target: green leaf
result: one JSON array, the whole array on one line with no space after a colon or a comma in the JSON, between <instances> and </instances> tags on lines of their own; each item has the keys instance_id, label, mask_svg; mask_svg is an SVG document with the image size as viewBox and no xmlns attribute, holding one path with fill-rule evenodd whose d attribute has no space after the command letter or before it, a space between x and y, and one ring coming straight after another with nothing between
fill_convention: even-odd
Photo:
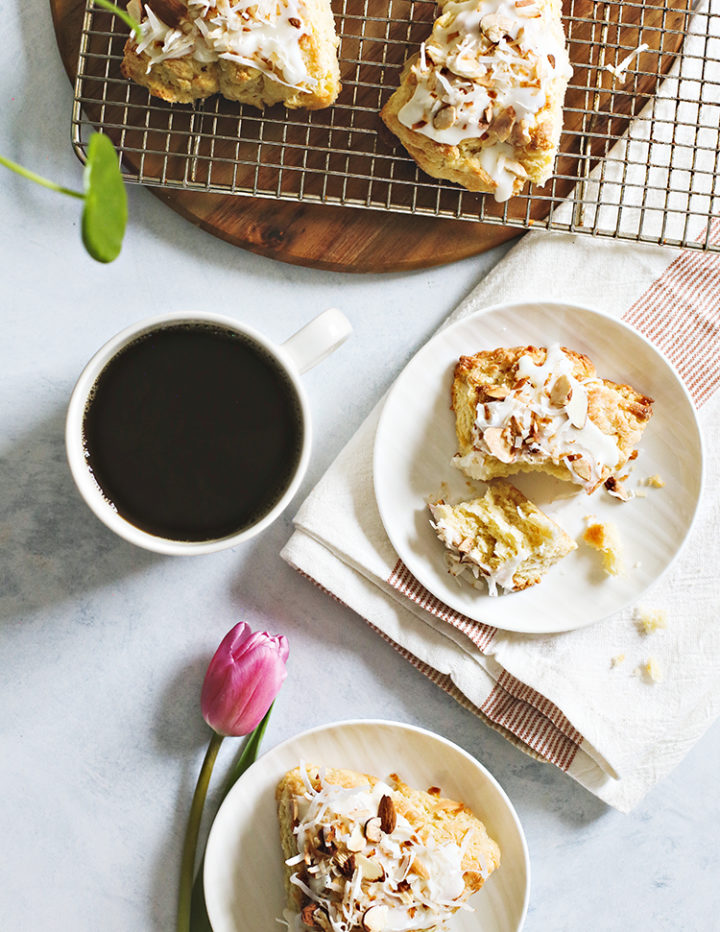
<instances>
[{"instance_id":1,"label":"green leaf","mask_svg":"<svg viewBox=\"0 0 720 932\"><path fill-rule=\"evenodd\" d=\"M82 219L82 238L86 249L93 258L102 263L112 262L120 253L127 220L127 198L117 155L109 138L101 133L96 133L91 136L88 146L84 178L85 202Z\"/></svg>"}]
</instances>

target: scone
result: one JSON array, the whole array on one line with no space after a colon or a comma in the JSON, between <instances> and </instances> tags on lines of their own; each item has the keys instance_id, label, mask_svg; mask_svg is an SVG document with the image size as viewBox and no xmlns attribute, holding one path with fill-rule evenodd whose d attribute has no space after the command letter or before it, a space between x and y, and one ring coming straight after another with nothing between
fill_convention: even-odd
<instances>
[{"instance_id":1,"label":"scone","mask_svg":"<svg viewBox=\"0 0 720 932\"><path fill-rule=\"evenodd\" d=\"M562 128L562 108L567 84L571 73L560 14L561 0L447 0L439 2L440 14L428 39L404 67L400 85L380 113L383 120L421 168L431 176L455 182L472 191L492 193L497 201L504 201L520 191L527 180L542 186L552 173Z\"/></svg>"},{"instance_id":2,"label":"scone","mask_svg":"<svg viewBox=\"0 0 720 932\"><path fill-rule=\"evenodd\" d=\"M283 776L276 793L282 849L285 857L288 906L285 916L290 932L321 929L325 932L383 932L394 929L422 932L444 929L443 920L460 908L500 864L500 847L489 837L484 825L463 803L441 798L435 786L427 792L411 789L392 774L388 784L368 774L303 764Z\"/></svg>"},{"instance_id":3,"label":"scone","mask_svg":"<svg viewBox=\"0 0 720 932\"><path fill-rule=\"evenodd\" d=\"M479 589L487 584L489 595L498 596L498 586L506 591L520 591L538 583L550 567L576 548L576 543L566 532L510 483L500 480L490 485L482 497L454 505L440 501L429 504L434 529L445 547L448 570L453 576L462 576Z\"/></svg>"},{"instance_id":4,"label":"scone","mask_svg":"<svg viewBox=\"0 0 720 932\"><path fill-rule=\"evenodd\" d=\"M458 449L452 463L472 478L484 480L539 469L582 486L589 494L608 480L617 481L628 461L636 456L636 447L652 413L652 400L630 386L599 378L589 357L554 344L548 348L532 346L501 348L461 357L455 368L451 402L455 412Z\"/></svg>"},{"instance_id":5,"label":"scone","mask_svg":"<svg viewBox=\"0 0 720 932\"><path fill-rule=\"evenodd\" d=\"M320 109L331 105L339 93L340 79L335 28L329 0L151 0L142 6L138 0L131 0L127 10L141 23L143 38L138 44L133 36L126 42L121 69L124 76L148 88L151 94L171 102L186 103L218 93L229 99L259 107L281 103L290 108Z\"/></svg>"}]
</instances>

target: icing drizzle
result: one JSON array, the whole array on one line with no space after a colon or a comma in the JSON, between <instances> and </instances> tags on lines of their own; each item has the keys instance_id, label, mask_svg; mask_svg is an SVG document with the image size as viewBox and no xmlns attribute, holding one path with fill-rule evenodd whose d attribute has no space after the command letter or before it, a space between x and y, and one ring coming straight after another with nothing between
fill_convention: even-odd
<instances>
[{"instance_id":1,"label":"icing drizzle","mask_svg":"<svg viewBox=\"0 0 720 932\"><path fill-rule=\"evenodd\" d=\"M569 471L573 481L591 491L611 474L623 459L616 434L604 433L588 415L589 394L602 383L597 377L578 378L573 375L573 363L558 343L547 348L545 361L538 366L527 353L518 359L515 376L516 382L505 398L478 403L473 428L473 446L487 455L492 453L484 434L491 428L507 431L513 437L512 462L517 464L537 462L539 457L546 457L556 464L562 463ZM453 462L460 468L470 468L476 454L471 453L464 456L455 456ZM559 399L553 390L562 378L564 387Z\"/></svg>"},{"instance_id":2,"label":"icing drizzle","mask_svg":"<svg viewBox=\"0 0 720 932\"><path fill-rule=\"evenodd\" d=\"M484 143L480 154L481 166L497 185L494 195L497 201L508 200L518 179L528 177L525 169L515 158L513 145L527 145L537 116L547 103L549 86L555 78L569 79L571 71L562 33L552 15L550 4L537 0L467 0L446 3L412 69L417 83L411 98L400 110L398 118L403 125L441 144L455 146L465 140L479 139Z\"/></svg>"},{"instance_id":3,"label":"icing drizzle","mask_svg":"<svg viewBox=\"0 0 720 932\"><path fill-rule=\"evenodd\" d=\"M147 72L162 61L190 56L201 64L225 60L256 69L277 82L294 89L307 89L317 86L318 81L310 76L302 52L299 39L308 34L307 22L300 14L299 0L188 0L188 17L176 28L168 26L147 5L141 24L142 38L136 49L148 57Z\"/></svg>"}]
</instances>

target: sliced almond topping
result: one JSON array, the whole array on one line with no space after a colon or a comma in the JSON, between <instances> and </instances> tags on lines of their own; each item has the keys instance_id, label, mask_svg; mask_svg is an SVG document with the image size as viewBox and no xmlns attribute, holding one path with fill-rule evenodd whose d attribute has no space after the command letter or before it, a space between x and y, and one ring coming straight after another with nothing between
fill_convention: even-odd
<instances>
[{"instance_id":1,"label":"sliced almond topping","mask_svg":"<svg viewBox=\"0 0 720 932\"><path fill-rule=\"evenodd\" d=\"M481 23L481 30L487 37L490 42L497 43L510 33L513 25L512 20L497 13L489 13L482 18Z\"/></svg>"},{"instance_id":2,"label":"sliced almond topping","mask_svg":"<svg viewBox=\"0 0 720 932\"><path fill-rule=\"evenodd\" d=\"M360 825L359 824L355 824L346 844L347 849L352 852L360 852L365 846L365 838Z\"/></svg>"},{"instance_id":3,"label":"sliced almond topping","mask_svg":"<svg viewBox=\"0 0 720 932\"><path fill-rule=\"evenodd\" d=\"M571 471L584 481L590 481L592 477L590 465L586 461L580 458L572 462L572 466Z\"/></svg>"},{"instance_id":4,"label":"sliced almond topping","mask_svg":"<svg viewBox=\"0 0 720 932\"><path fill-rule=\"evenodd\" d=\"M388 908L384 905L374 905L365 910L361 921L363 932L384 932L388 918Z\"/></svg>"},{"instance_id":5,"label":"sliced almond topping","mask_svg":"<svg viewBox=\"0 0 720 932\"><path fill-rule=\"evenodd\" d=\"M621 501L626 502L630 500L632 496L624 486L619 482L615 476L610 476L604 483L605 487L609 493Z\"/></svg>"},{"instance_id":6,"label":"sliced almond topping","mask_svg":"<svg viewBox=\"0 0 720 932\"><path fill-rule=\"evenodd\" d=\"M488 385L483 387L483 391L487 397L498 400L503 400L510 394L510 389L504 385Z\"/></svg>"},{"instance_id":7,"label":"sliced almond topping","mask_svg":"<svg viewBox=\"0 0 720 932\"><path fill-rule=\"evenodd\" d=\"M500 112L490 125L490 131L497 141L503 142L510 136L515 120L516 114L514 108L511 106Z\"/></svg>"},{"instance_id":8,"label":"sliced almond topping","mask_svg":"<svg viewBox=\"0 0 720 932\"><path fill-rule=\"evenodd\" d=\"M365 824L364 829L365 837L369 842L376 843L381 840L382 836L381 820L379 815L368 820Z\"/></svg>"},{"instance_id":9,"label":"sliced almond topping","mask_svg":"<svg viewBox=\"0 0 720 932\"><path fill-rule=\"evenodd\" d=\"M558 377L553 384L549 392L549 398L552 404L563 408L568 402L572 395L572 388L570 380L568 376L564 374Z\"/></svg>"},{"instance_id":10,"label":"sliced almond topping","mask_svg":"<svg viewBox=\"0 0 720 932\"><path fill-rule=\"evenodd\" d=\"M531 411L530 418L530 427L528 433L528 439L533 442L538 442L540 434L538 418L535 411Z\"/></svg>"},{"instance_id":11,"label":"sliced almond topping","mask_svg":"<svg viewBox=\"0 0 720 932\"><path fill-rule=\"evenodd\" d=\"M524 179L528 177L526 169L519 161L511 159L506 159L504 166L507 170L511 172L521 179Z\"/></svg>"},{"instance_id":12,"label":"sliced almond topping","mask_svg":"<svg viewBox=\"0 0 720 932\"><path fill-rule=\"evenodd\" d=\"M385 879L385 872L383 867L379 861L367 857L359 853L356 858L356 863L361 873L362 878L370 882L380 881Z\"/></svg>"},{"instance_id":13,"label":"sliced almond topping","mask_svg":"<svg viewBox=\"0 0 720 932\"><path fill-rule=\"evenodd\" d=\"M428 879L430 875L425 865L416 858L411 862L410 870L420 877L426 879Z\"/></svg>"},{"instance_id":14,"label":"sliced almond topping","mask_svg":"<svg viewBox=\"0 0 720 932\"><path fill-rule=\"evenodd\" d=\"M389 834L395 829L397 818L395 808L392 800L390 796L386 794L381 797L378 809L378 815L381 821L381 828L384 833Z\"/></svg>"},{"instance_id":15,"label":"sliced almond topping","mask_svg":"<svg viewBox=\"0 0 720 932\"><path fill-rule=\"evenodd\" d=\"M454 125L457 117L457 113L455 107L451 105L447 105L440 108L435 114L433 118L433 126L439 130L444 130L449 128Z\"/></svg>"},{"instance_id":16,"label":"sliced almond topping","mask_svg":"<svg viewBox=\"0 0 720 932\"><path fill-rule=\"evenodd\" d=\"M342 875L348 878L352 878L356 868L356 858L355 854L350 854L338 862L338 869Z\"/></svg>"},{"instance_id":17,"label":"sliced almond topping","mask_svg":"<svg viewBox=\"0 0 720 932\"><path fill-rule=\"evenodd\" d=\"M487 428L483 434L483 439L490 452L495 458L504 463L510 463L514 461L515 457L515 453L513 449L507 442L500 428Z\"/></svg>"},{"instance_id":18,"label":"sliced almond topping","mask_svg":"<svg viewBox=\"0 0 720 932\"><path fill-rule=\"evenodd\" d=\"M457 548L460 553L466 553L470 552L473 548L473 539L469 537L462 539L462 541L458 544Z\"/></svg>"},{"instance_id":19,"label":"sliced almond topping","mask_svg":"<svg viewBox=\"0 0 720 932\"><path fill-rule=\"evenodd\" d=\"M565 412L572 425L578 429L582 429L585 425L587 420L588 400L587 392L582 390L572 392L571 396L565 406Z\"/></svg>"}]
</instances>

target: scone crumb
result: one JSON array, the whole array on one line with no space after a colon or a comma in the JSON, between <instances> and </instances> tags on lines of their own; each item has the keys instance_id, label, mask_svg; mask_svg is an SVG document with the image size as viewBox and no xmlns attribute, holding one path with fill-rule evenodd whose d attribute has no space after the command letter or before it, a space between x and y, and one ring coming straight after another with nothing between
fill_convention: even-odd
<instances>
[{"instance_id":1,"label":"scone crumb","mask_svg":"<svg viewBox=\"0 0 720 932\"><path fill-rule=\"evenodd\" d=\"M616 526L610 522L599 522L594 515L584 518L588 523L582 536L582 540L602 553L602 567L608 575L619 575L623 570L622 544Z\"/></svg>"},{"instance_id":2,"label":"scone crumb","mask_svg":"<svg viewBox=\"0 0 720 932\"><path fill-rule=\"evenodd\" d=\"M646 682L657 683L663 681L663 672L658 662L654 657L650 657L646 662L639 665L634 672L636 676L642 677Z\"/></svg>"},{"instance_id":3,"label":"scone crumb","mask_svg":"<svg viewBox=\"0 0 720 932\"><path fill-rule=\"evenodd\" d=\"M639 631L643 634L648 635L658 630L667 628L667 611L664 609L650 609L642 607L636 607L634 614L634 619Z\"/></svg>"},{"instance_id":4,"label":"scone crumb","mask_svg":"<svg viewBox=\"0 0 720 932\"><path fill-rule=\"evenodd\" d=\"M623 653L613 656L610 662L611 668L614 668L618 666L623 663L626 657L627 656Z\"/></svg>"},{"instance_id":5,"label":"scone crumb","mask_svg":"<svg viewBox=\"0 0 720 932\"><path fill-rule=\"evenodd\" d=\"M664 480L657 474L653 474L645 479L645 485L654 488L663 488L666 484Z\"/></svg>"}]
</instances>

